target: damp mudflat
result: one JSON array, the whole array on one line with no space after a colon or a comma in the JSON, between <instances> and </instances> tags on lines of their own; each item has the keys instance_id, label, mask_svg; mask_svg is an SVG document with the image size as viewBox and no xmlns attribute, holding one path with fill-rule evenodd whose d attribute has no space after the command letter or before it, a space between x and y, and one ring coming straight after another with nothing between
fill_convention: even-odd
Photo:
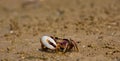
<instances>
[{"instance_id":1,"label":"damp mudflat","mask_svg":"<svg viewBox=\"0 0 120 61\"><path fill-rule=\"evenodd\" d=\"M0 0L0 61L120 61L120 1L118 0ZM66 52L65 54L62 54L62 52L56 52L58 53L52 52L46 52L41 50L40 38L45 35L51 36L49 35L56 36L62 38L70 38L78 42L77 44L79 49L79 52L73 51Z\"/></svg>"}]
</instances>

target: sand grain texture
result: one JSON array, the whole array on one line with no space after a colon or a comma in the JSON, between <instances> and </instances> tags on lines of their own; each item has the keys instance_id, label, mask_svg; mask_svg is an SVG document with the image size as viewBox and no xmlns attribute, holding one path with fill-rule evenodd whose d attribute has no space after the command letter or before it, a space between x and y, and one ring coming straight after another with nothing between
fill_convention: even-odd
<instances>
[{"instance_id":1,"label":"sand grain texture","mask_svg":"<svg viewBox=\"0 0 120 61\"><path fill-rule=\"evenodd\" d=\"M0 61L120 61L120 0L0 0ZM57 53L53 53L45 52L38 49L41 49L40 42L40 38L44 35L52 35L63 38L71 38L76 41L79 41L78 46L80 50L79 52L72 51L65 54Z\"/></svg>"}]
</instances>

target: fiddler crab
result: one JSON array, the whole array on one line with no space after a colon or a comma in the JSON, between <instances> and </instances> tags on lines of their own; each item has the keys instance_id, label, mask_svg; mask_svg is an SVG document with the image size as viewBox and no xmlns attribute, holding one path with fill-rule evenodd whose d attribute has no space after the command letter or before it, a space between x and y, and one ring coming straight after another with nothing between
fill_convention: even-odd
<instances>
[{"instance_id":1,"label":"fiddler crab","mask_svg":"<svg viewBox=\"0 0 120 61\"><path fill-rule=\"evenodd\" d=\"M50 36L43 36L40 41L42 50L46 51L50 50L48 51L52 50L50 51L56 51L56 52L60 51L64 53L68 51L69 51L74 48L74 50L79 51L78 46L77 48L77 44L74 40L70 39L64 39L56 37Z\"/></svg>"}]
</instances>

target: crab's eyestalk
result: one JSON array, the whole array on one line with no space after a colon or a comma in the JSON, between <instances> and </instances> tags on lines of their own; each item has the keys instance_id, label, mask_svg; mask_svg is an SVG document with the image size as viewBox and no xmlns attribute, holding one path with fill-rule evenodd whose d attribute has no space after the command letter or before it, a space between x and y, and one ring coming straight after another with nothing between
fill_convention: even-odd
<instances>
[{"instance_id":1,"label":"crab's eyestalk","mask_svg":"<svg viewBox=\"0 0 120 61\"><path fill-rule=\"evenodd\" d=\"M46 47L50 49L54 49L53 50L57 48L55 48L57 45L55 41L53 41L55 40L48 36L43 36L41 39L41 43Z\"/></svg>"}]
</instances>

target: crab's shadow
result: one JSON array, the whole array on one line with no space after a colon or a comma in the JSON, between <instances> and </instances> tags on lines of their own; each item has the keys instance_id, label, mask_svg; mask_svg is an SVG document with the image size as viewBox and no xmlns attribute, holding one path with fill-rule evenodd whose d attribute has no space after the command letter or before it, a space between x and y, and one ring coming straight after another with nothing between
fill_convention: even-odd
<instances>
[{"instance_id":1,"label":"crab's shadow","mask_svg":"<svg viewBox=\"0 0 120 61\"><path fill-rule=\"evenodd\" d=\"M55 53L55 51L47 50L38 49L39 51L49 53Z\"/></svg>"},{"instance_id":2,"label":"crab's shadow","mask_svg":"<svg viewBox=\"0 0 120 61\"><path fill-rule=\"evenodd\" d=\"M56 51L50 50L46 50L38 49L39 51L49 53L56 53ZM57 51L60 52L66 53L69 52L67 53L73 52L75 51L71 50L69 51L64 52L62 51Z\"/></svg>"}]
</instances>

